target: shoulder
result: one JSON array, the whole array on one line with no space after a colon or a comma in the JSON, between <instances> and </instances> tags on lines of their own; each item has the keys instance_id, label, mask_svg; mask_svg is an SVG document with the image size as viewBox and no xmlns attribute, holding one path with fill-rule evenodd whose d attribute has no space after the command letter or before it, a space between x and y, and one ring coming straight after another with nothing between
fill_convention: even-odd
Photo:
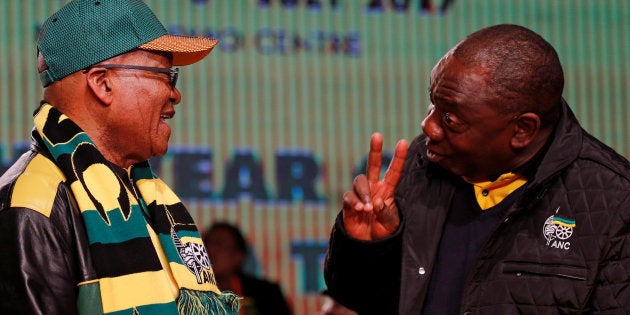
<instances>
[{"instance_id":1,"label":"shoulder","mask_svg":"<svg viewBox=\"0 0 630 315\"><path fill-rule=\"evenodd\" d=\"M65 184L65 178L56 165L45 156L34 151L29 151L17 160L5 173L0 179L0 225L7 226L14 232L13 238L26 232L21 237L27 237L33 240L37 239L58 240L60 246L66 246L71 241L73 228L77 223L77 215L73 213L75 202L69 189ZM8 237L12 234L6 229L4 236ZM32 231L39 231L37 234Z\"/></svg>"},{"instance_id":2,"label":"shoulder","mask_svg":"<svg viewBox=\"0 0 630 315\"><path fill-rule=\"evenodd\" d=\"M612 173L608 176L618 176L625 179L625 181L630 182L630 162L613 149L591 135L585 132L582 151L579 157L583 162L582 165L586 168L597 168L603 171Z\"/></svg>"},{"instance_id":3,"label":"shoulder","mask_svg":"<svg viewBox=\"0 0 630 315\"><path fill-rule=\"evenodd\" d=\"M66 247L71 247L77 227L83 224L76 203L69 188L65 183L65 177L52 160L35 150L30 150L19 158L0 178L0 224L11 227L15 233L27 233L23 236L34 240L38 239L59 242L59 246ZM11 235L6 230L5 236ZM39 231L37 234L32 231Z\"/></svg>"},{"instance_id":4,"label":"shoulder","mask_svg":"<svg viewBox=\"0 0 630 315\"><path fill-rule=\"evenodd\" d=\"M592 180L618 179L626 188L630 179L630 163L627 159L610 147L592 135L582 127L566 103L564 103L564 115L555 131L554 139L544 159L543 163L546 170L542 175L555 173L558 168L571 170L575 171L571 175L578 180L582 178L588 181L589 186L608 185L614 183L596 183Z\"/></svg>"},{"instance_id":5,"label":"shoulder","mask_svg":"<svg viewBox=\"0 0 630 315\"><path fill-rule=\"evenodd\" d=\"M11 208L20 208L29 209L47 217L50 217L59 189L65 178L57 166L49 159L43 155L32 151L29 151L16 161L14 165L10 167L0 179L0 193L1 211Z\"/></svg>"},{"instance_id":6,"label":"shoulder","mask_svg":"<svg viewBox=\"0 0 630 315\"><path fill-rule=\"evenodd\" d=\"M572 191L581 191L585 193L585 198L593 200L598 200L603 197L609 206L615 207L615 199L623 200L627 198L630 190L630 162L611 148L589 134L584 132L581 150L562 173L562 180L567 190Z\"/></svg>"},{"instance_id":7,"label":"shoulder","mask_svg":"<svg viewBox=\"0 0 630 315\"><path fill-rule=\"evenodd\" d=\"M549 186L549 192L554 192L549 200L559 205L563 204L566 209L571 211L577 220L588 221L589 230L591 234L627 235L627 219L630 214L630 162L612 149L586 132L583 132L581 147L577 155L571 160L569 164L560 171L556 169L548 182L553 184ZM552 168L548 167L550 174Z\"/></svg>"},{"instance_id":8,"label":"shoulder","mask_svg":"<svg viewBox=\"0 0 630 315\"><path fill-rule=\"evenodd\" d=\"M549 182L554 179L560 180L559 184L571 194L570 200L595 200L608 199L607 206L615 207L610 201L611 196L625 196L630 188L630 162L610 147L584 130L568 107L566 106L565 115L556 129L550 146L538 168L536 176L538 181Z\"/></svg>"}]
</instances>

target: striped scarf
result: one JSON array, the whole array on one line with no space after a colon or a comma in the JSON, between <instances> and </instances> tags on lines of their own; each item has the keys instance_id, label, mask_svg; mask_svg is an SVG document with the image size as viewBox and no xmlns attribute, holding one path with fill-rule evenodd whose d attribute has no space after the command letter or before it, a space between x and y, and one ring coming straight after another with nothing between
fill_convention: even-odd
<instances>
[{"instance_id":1,"label":"striped scarf","mask_svg":"<svg viewBox=\"0 0 630 315\"><path fill-rule=\"evenodd\" d=\"M238 297L230 292L221 293L217 286L207 253L195 224L181 201L152 171L147 162L135 164L127 170L139 191L139 197L127 188L122 179L105 159L85 132L67 117L49 104L43 104L34 114L35 127L54 159L57 166L65 176L79 207L86 227L92 261L98 278L79 284L78 308L82 314L238 314Z\"/></svg>"}]
</instances>

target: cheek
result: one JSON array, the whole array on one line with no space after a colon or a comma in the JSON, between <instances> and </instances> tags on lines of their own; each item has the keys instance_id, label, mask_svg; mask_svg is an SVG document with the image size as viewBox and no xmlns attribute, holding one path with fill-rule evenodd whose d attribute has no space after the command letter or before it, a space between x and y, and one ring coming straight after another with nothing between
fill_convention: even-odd
<instances>
[{"instance_id":1,"label":"cheek","mask_svg":"<svg viewBox=\"0 0 630 315\"><path fill-rule=\"evenodd\" d=\"M474 159L477 157L486 155L485 153L490 149L487 137L477 137L474 133L470 133L454 134L450 134L444 138L447 138L451 148L456 155L463 159L468 159L466 160Z\"/></svg>"},{"instance_id":2,"label":"cheek","mask_svg":"<svg viewBox=\"0 0 630 315\"><path fill-rule=\"evenodd\" d=\"M458 147L459 153L462 159L465 159L464 163L475 166L490 166L500 162L503 158L509 148L509 142L499 134L495 134L494 136L484 135L476 135L472 134L471 137L467 137L467 141L458 143Z\"/></svg>"}]
</instances>

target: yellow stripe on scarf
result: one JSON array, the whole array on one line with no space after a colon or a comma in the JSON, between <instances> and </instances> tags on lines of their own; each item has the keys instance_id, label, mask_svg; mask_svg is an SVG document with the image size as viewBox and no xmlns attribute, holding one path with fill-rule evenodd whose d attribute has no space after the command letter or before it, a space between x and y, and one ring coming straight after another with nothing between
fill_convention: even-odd
<instances>
[{"instance_id":1,"label":"yellow stripe on scarf","mask_svg":"<svg viewBox=\"0 0 630 315\"><path fill-rule=\"evenodd\" d=\"M156 178L157 179L142 179L137 181L136 184L141 192L146 204L150 204L155 201L158 204L171 205L180 202L180 200L172 190L160 179Z\"/></svg>"},{"instance_id":2,"label":"yellow stripe on scarf","mask_svg":"<svg viewBox=\"0 0 630 315\"><path fill-rule=\"evenodd\" d=\"M71 184L71 188L74 196L80 208L81 212L90 211L94 211L96 207L86 191L82 189L82 185L80 181L76 181ZM121 189L116 181L116 186L112 186L111 188L106 188L105 186L97 185L90 189L91 191L95 191L99 192L97 197L98 201L102 203L106 212L113 211L120 211L120 204L114 199L116 201L107 201L110 199L104 198L99 199L104 189L105 190L112 190L116 188ZM137 205L136 199L131 192L125 189L128 197L129 202L133 205ZM104 181L105 184L110 181Z\"/></svg>"},{"instance_id":3,"label":"yellow stripe on scarf","mask_svg":"<svg viewBox=\"0 0 630 315\"><path fill-rule=\"evenodd\" d=\"M113 171L106 165L98 163L94 163L87 168L82 174L86 185L93 196L103 207L107 211L120 208L120 205L115 197L121 193L121 189L124 189L119 182L117 177ZM81 209L86 209L90 204L83 205L77 200Z\"/></svg>"},{"instance_id":4,"label":"yellow stripe on scarf","mask_svg":"<svg viewBox=\"0 0 630 315\"><path fill-rule=\"evenodd\" d=\"M509 195L527 182L527 179L519 175L510 172L503 174L495 181L486 181L478 182L472 181L466 178L462 178L467 182L470 183L474 186L475 196L477 201L482 210L486 210L498 204L502 201Z\"/></svg>"},{"instance_id":5,"label":"yellow stripe on scarf","mask_svg":"<svg viewBox=\"0 0 630 315\"><path fill-rule=\"evenodd\" d=\"M102 297L103 305L103 309L105 313L128 309L137 305L167 303L172 301L179 295L179 289L169 267L168 260L163 250L157 235L151 227L147 224L147 229L163 269L158 271L132 274L122 276L114 278L106 278L100 279L101 291L103 295L108 295ZM126 289L121 290L121 287Z\"/></svg>"},{"instance_id":6,"label":"yellow stripe on scarf","mask_svg":"<svg viewBox=\"0 0 630 315\"><path fill-rule=\"evenodd\" d=\"M104 313L108 313L127 309L135 307L139 305L146 305L168 303L174 301L178 294L178 289L171 281L168 273L164 270L136 273L110 278L103 278L99 280L100 284Z\"/></svg>"}]
</instances>

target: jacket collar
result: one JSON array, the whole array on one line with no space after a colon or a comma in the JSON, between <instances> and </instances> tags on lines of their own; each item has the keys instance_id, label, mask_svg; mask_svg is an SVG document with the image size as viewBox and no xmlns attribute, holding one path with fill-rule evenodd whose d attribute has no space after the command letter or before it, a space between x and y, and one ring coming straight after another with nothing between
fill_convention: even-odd
<instances>
[{"instance_id":1,"label":"jacket collar","mask_svg":"<svg viewBox=\"0 0 630 315\"><path fill-rule=\"evenodd\" d=\"M555 135L552 139L549 148L543 157L534 175L531 179L531 183L542 183L571 164L578 156L582 149L583 131L575 116L564 99L562 99L560 114L560 118L554 132Z\"/></svg>"}]
</instances>

